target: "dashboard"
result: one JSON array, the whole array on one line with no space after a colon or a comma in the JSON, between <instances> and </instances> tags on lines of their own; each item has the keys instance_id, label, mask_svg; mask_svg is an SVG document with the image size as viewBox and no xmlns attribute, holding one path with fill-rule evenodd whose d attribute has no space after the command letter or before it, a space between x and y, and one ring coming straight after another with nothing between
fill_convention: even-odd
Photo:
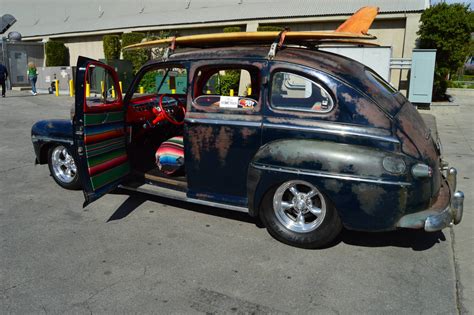
<instances>
[{"instance_id":1,"label":"dashboard","mask_svg":"<svg viewBox=\"0 0 474 315\"><path fill-rule=\"evenodd\" d=\"M161 111L159 104L160 95L153 94L155 95L147 95L138 97L131 100L127 109L126 117L128 123L138 123L142 124L148 121L152 121L156 118L156 114L153 111L154 107L158 112ZM174 94L169 96L174 98L166 101L164 100L162 105L165 110L171 113L178 104L185 105L186 103L186 95L180 95Z\"/></svg>"}]
</instances>

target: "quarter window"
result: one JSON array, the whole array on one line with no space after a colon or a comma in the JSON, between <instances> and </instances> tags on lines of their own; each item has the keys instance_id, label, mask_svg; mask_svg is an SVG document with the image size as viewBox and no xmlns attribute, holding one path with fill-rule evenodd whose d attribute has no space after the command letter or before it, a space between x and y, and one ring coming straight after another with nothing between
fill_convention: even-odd
<instances>
[{"instance_id":1,"label":"quarter window","mask_svg":"<svg viewBox=\"0 0 474 315\"><path fill-rule=\"evenodd\" d=\"M329 93L319 84L305 77L293 73L285 72L278 72L273 75L271 94L271 104L273 108L325 113L331 111L334 106L334 103Z\"/></svg>"}]
</instances>

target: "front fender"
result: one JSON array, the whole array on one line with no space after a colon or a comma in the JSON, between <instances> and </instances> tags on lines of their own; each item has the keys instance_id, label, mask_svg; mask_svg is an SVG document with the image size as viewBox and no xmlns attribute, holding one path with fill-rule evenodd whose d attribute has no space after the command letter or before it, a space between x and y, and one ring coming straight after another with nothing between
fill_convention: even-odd
<instances>
[{"instance_id":1,"label":"front fender","mask_svg":"<svg viewBox=\"0 0 474 315\"><path fill-rule=\"evenodd\" d=\"M400 175L391 174L385 170L382 163L386 156L395 156L405 160L410 159L401 154L368 147L314 140L296 140L278 140L267 144L258 151L250 165L248 177L248 197L250 214L254 216L258 215L258 209L265 193L270 189L288 180L299 179L307 181L318 187L333 203L338 211L345 226L349 228L361 230L386 230L393 229L398 219L404 214L412 185L411 176L407 173ZM413 161L406 161L408 165Z\"/></svg>"},{"instance_id":2,"label":"front fender","mask_svg":"<svg viewBox=\"0 0 474 315\"><path fill-rule=\"evenodd\" d=\"M44 120L36 122L32 127L31 132L31 137L36 157L36 163L43 164L47 163L47 159L46 152L50 144L55 143L62 143L70 145L73 145L73 135L72 122L69 120Z\"/></svg>"}]
</instances>

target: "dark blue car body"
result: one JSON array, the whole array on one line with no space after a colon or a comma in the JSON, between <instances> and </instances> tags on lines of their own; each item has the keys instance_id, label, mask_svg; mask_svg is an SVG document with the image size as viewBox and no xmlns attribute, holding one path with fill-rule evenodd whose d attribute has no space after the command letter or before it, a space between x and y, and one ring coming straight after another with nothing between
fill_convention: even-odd
<instances>
[{"instance_id":1,"label":"dark blue car body","mask_svg":"<svg viewBox=\"0 0 474 315\"><path fill-rule=\"evenodd\" d=\"M392 230L401 227L437 230L447 226L462 213L462 202L453 209L452 204L455 187L455 170L448 168L446 162L442 161L439 142L436 132L428 127L414 106L402 95L390 87L365 66L351 59L323 51L294 48L283 48L272 61L267 58L267 47L232 47L207 49L175 54L163 63L179 65L187 69L189 86L193 86L197 70L204 66L223 65L252 66L258 68L262 79L260 83L259 108L253 112L205 111L193 108L193 88L187 90L187 111L183 130L186 172L186 185L180 189L188 201L247 211L253 216L258 216L264 195L272 188L288 180L297 179L311 183L323 192L334 205L344 226L349 229L372 231ZM273 108L269 98L273 73L282 69L315 80L326 88L334 102L334 108L328 113L315 113ZM31 129L37 161L41 164L47 163L46 150L51 144L57 142L66 143L77 157L77 149L74 144L74 128L70 121L51 120L38 122ZM429 168L431 173L420 177L412 170L419 164ZM406 168L398 173L391 170L390 162L402 160ZM124 111L128 107L132 92L124 96ZM151 60L141 71L161 63ZM427 227L428 220L442 220L433 227ZM134 91L137 83L136 79L129 90ZM83 87L76 85L78 93Z\"/></svg>"}]
</instances>

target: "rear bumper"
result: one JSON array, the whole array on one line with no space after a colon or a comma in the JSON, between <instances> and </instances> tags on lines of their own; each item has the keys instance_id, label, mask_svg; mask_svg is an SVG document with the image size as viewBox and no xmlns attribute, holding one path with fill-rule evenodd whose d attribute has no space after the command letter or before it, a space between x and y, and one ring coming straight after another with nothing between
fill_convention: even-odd
<instances>
[{"instance_id":1,"label":"rear bumper","mask_svg":"<svg viewBox=\"0 0 474 315\"><path fill-rule=\"evenodd\" d=\"M446 169L445 179L442 184L437 200L430 208L419 212L406 215L401 218L397 223L397 227L405 228L424 229L425 231L432 232L441 230L453 224L458 224L462 221L463 211L464 194L460 191L455 192L456 186L456 180L457 172L455 168Z\"/></svg>"}]
</instances>

